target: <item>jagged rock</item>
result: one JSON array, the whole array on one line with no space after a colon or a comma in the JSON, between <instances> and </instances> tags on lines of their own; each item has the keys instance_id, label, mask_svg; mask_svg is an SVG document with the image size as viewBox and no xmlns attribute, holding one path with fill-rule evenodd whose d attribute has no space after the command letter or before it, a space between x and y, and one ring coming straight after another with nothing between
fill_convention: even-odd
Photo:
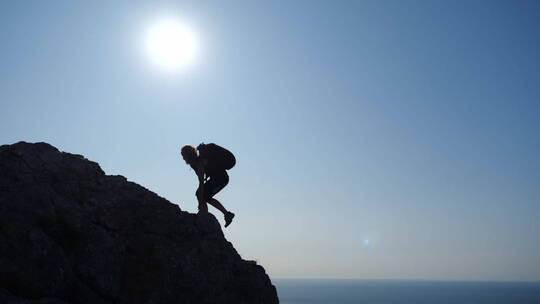
<instances>
[{"instance_id":1,"label":"jagged rock","mask_svg":"<svg viewBox=\"0 0 540 304\"><path fill-rule=\"evenodd\" d=\"M48 143L21 143L0 146L0 303L28 304L33 303L49 304L85 303L278 303L276 290L261 266L242 260L231 244L225 238L218 222L212 214L197 215L182 211L178 206L121 176L106 176L97 163L78 155L61 152Z\"/></svg>"}]
</instances>

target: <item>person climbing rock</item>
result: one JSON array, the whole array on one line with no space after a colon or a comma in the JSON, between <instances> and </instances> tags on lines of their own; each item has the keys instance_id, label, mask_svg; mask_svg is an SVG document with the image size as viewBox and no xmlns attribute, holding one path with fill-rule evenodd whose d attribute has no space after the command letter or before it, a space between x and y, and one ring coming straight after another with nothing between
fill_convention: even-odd
<instances>
[{"instance_id":1,"label":"person climbing rock","mask_svg":"<svg viewBox=\"0 0 540 304\"><path fill-rule=\"evenodd\" d=\"M234 213L228 211L218 200L213 197L227 185L229 181L229 177L227 173L236 163L236 159L232 153L226 149L213 143L206 144L202 143L196 147L190 145L186 145L181 148L181 154L186 163L191 166L195 172L199 181L199 185L196 194L198 202L198 210L204 212L208 212L207 203L213 206L219 210L224 214L226 228L230 225L235 215Z\"/></svg>"}]
</instances>

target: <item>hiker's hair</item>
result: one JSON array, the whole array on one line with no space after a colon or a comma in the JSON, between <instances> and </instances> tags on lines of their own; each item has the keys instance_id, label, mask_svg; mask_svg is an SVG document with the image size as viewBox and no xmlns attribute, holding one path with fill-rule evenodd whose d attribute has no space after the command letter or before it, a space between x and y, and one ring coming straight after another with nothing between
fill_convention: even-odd
<instances>
[{"instance_id":1,"label":"hiker's hair","mask_svg":"<svg viewBox=\"0 0 540 304\"><path fill-rule=\"evenodd\" d=\"M197 151L195 147L190 145L184 145L181 149L181 154L184 159L186 162L187 163L197 157Z\"/></svg>"}]
</instances>

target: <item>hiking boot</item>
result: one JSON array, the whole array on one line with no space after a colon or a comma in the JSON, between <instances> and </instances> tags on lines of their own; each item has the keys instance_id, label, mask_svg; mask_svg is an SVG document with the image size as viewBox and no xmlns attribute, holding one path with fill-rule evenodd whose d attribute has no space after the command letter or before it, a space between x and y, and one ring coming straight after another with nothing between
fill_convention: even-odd
<instances>
[{"instance_id":1,"label":"hiking boot","mask_svg":"<svg viewBox=\"0 0 540 304\"><path fill-rule=\"evenodd\" d=\"M228 227L231 223L235 215L235 214L231 212L228 212L224 215L225 219L225 227Z\"/></svg>"}]
</instances>

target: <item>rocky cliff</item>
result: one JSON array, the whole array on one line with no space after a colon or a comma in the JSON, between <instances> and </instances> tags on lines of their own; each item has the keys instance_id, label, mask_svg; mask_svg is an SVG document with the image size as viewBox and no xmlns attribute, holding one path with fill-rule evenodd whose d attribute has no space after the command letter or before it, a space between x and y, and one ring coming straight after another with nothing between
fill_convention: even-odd
<instances>
[{"instance_id":1,"label":"rocky cliff","mask_svg":"<svg viewBox=\"0 0 540 304\"><path fill-rule=\"evenodd\" d=\"M182 211L178 206L121 176L106 176L97 163L87 160L83 156L58 151L55 147L45 143L21 143L0 146L0 303L249 303L278 303L276 290L262 267L254 263L242 260L231 244L225 238L218 222L211 214L197 215Z\"/></svg>"}]
</instances>

